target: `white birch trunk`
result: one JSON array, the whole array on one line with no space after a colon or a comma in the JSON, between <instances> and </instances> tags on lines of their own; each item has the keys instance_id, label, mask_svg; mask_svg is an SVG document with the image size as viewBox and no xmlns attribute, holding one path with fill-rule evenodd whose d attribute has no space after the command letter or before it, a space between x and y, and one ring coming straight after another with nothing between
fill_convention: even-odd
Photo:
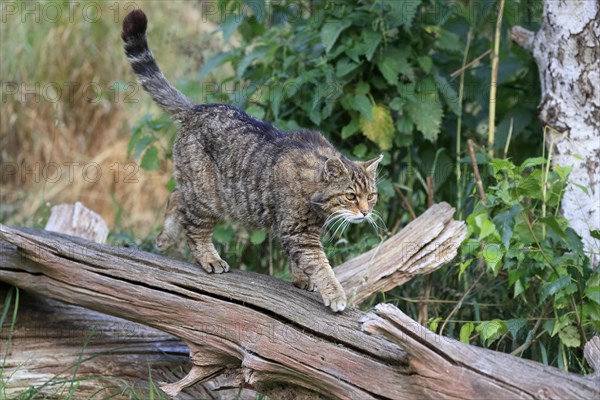
<instances>
[{"instance_id":1,"label":"white birch trunk","mask_svg":"<svg viewBox=\"0 0 600 400\"><path fill-rule=\"evenodd\" d=\"M520 27L514 27L512 33L513 40L531 52L539 68L542 93L540 108L540 118L544 126L551 126L546 145L554 140L553 164L573 167L569 183L562 200L562 211L573 229L582 237L594 268L600 261L600 242L590 236L590 230L600 230L600 37L600 2L596 0L544 0L543 25L538 32L532 33ZM587 189L588 195L575 183Z\"/></svg>"}]
</instances>

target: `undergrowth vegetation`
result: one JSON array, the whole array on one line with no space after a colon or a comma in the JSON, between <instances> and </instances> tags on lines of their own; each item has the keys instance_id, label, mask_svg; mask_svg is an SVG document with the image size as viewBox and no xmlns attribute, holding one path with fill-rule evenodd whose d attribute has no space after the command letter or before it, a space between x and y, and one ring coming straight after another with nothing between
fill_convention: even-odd
<instances>
[{"instance_id":1,"label":"undergrowth vegetation","mask_svg":"<svg viewBox=\"0 0 600 400\"><path fill-rule=\"evenodd\" d=\"M508 30L516 24L534 30L539 27L542 6L539 0L506 0L499 37L494 34L498 15L496 2L419 0L405 2L372 0L275 2L220 0L213 16L224 44L215 49L213 36L201 35L187 49L170 57L171 42L160 42L168 34L161 1L139 5L150 17L149 41L160 66L180 90L197 102L227 102L285 130L312 129L320 131L351 159L369 159L383 153L378 206L386 227L378 231L362 224L324 242L333 266L380 244L434 202L446 201L456 208L456 218L466 220L469 236L456 260L430 276L418 278L387 293L375 295L361 307L365 309L386 300L438 333L582 374L590 371L583 358L583 346L600 328L600 274L590 266L579 238L560 214L560 200L569 176L569 166L550 166L551 152L545 152L545 131L553 128L539 126L536 108L540 100L538 73L531 56L508 40ZM169 176L172 143L177 127L169 118L140 103L127 109L138 116L128 138L118 132L93 146L102 125L62 130L63 118L80 118L86 126L103 105L47 104L35 121L22 119L2 122L2 132L26 130L29 134L1 140L14 148L34 148L39 159L46 160L50 151L70 152L77 142L90 147L92 153L106 147L133 160L147 179L141 183L107 191L115 228L110 236L112 245L133 245L151 252L167 193L176 183ZM288 280L287 259L267 231L250 231L236 223L222 222L213 237L221 255L234 267L269 273ZM84 46L93 47L110 30L115 48L94 55L96 62L84 63L90 53L61 56L74 61L60 64L57 54L48 64L59 63L61 72L76 71L90 77L101 72L107 82L127 75L117 36L120 28L115 23L89 28ZM493 147L487 147L489 126L491 63L488 53L496 39L500 42ZM12 197L3 196L1 221L41 223L45 201L28 208L38 219L11 216L26 195L17 193ZM30 55L27 51L6 67L10 74L41 77L41 72L18 71L43 49L34 47ZM51 30L41 27L32 32L17 31L29 43L57 44L46 37ZM38 135L58 130L66 139L43 139L43 150L32 145ZM123 104L109 104L110 113L102 118L125 120ZM199 53L213 53L188 65L186 75L176 65ZM186 246L171 250L171 256L190 259ZM133 223L118 224L122 220L136 221L153 231L140 234ZM149 196L158 202L136 208L131 205ZM483 192L478 194L474 166L480 171ZM19 113L19 104L8 103L2 110ZM467 139L475 143L474 162L468 151ZM127 214L138 211L145 216L140 221ZM118 66L101 65L120 56ZM585 188L581 188L581 198L592 202ZM44 199L41 189L34 196Z\"/></svg>"}]
</instances>

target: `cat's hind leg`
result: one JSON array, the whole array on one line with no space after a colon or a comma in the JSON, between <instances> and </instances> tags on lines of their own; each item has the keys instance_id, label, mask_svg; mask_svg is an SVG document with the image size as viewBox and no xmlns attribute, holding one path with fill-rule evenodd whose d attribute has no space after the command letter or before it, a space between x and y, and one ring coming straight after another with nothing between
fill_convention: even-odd
<instances>
[{"instance_id":1,"label":"cat's hind leg","mask_svg":"<svg viewBox=\"0 0 600 400\"><path fill-rule=\"evenodd\" d=\"M304 270L297 265L294 261L290 259L289 261L290 265L290 270L291 274L292 282L298 288L310 291L315 291L315 286L308 275L304 271Z\"/></svg>"},{"instance_id":2,"label":"cat's hind leg","mask_svg":"<svg viewBox=\"0 0 600 400\"><path fill-rule=\"evenodd\" d=\"M160 252L165 251L171 247L176 243L177 239L181 232L182 227L178 219L178 205L180 202L179 195L179 190L175 189L170 195L167 201L167 205L163 223L163 227L156 240L156 246Z\"/></svg>"},{"instance_id":3,"label":"cat's hind leg","mask_svg":"<svg viewBox=\"0 0 600 400\"><path fill-rule=\"evenodd\" d=\"M221 273L228 272L230 268L227 262L221 259L214 246L212 240L212 235L217 222L215 217L207 215L192 215L182 212L182 222L188 241L191 250L194 257L200 266L208 273Z\"/></svg>"}]
</instances>

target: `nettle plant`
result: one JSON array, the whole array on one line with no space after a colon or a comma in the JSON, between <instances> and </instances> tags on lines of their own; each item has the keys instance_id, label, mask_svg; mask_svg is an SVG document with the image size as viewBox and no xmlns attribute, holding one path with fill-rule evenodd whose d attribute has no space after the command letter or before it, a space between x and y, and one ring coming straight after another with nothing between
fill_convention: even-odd
<instances>
[{"instance_id":1,"label":"nettle plant","mask_svg":"<svg viewBox=\"0 0 600 400\"><path fill-rule=\"evenodd\" d=\"M513 342L513 353L520 355L528 348L537 353L535 358L565 369L586 370L581 361L581 351L585 342L597 333L600 326L600 273L592 269L584 252L581 239L568 225L568 221L560 216L560 201L568 180L570 167L550 166L547 159L540 157L527 159L518 166L506 158L489 160L490 185L486 188L486 202L480 202L466 220L470 237L462 246L463 263L459 266L461 276L474 262L485 266L486 271L507 284L510 291L501 315L512 314L517 318L483 321L475 325L471 322L463 324L460 331L461 340L468 343L473 332L478 333L478 341L487 347L508 336ZM581 187L583 199L587 194L587 188ZM554 354L556 359L548 359L548 354ZM575 360L581 365L570 365ZM536 317L525 319L524 315Z\"/></svg>"}]
</instances>

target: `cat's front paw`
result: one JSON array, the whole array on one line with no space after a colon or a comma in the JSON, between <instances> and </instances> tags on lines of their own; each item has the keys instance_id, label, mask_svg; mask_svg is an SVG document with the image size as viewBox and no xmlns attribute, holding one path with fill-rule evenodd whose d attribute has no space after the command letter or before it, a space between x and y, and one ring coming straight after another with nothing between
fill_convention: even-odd
<instances>
[{"instance_id":1,"label":"cat's front paw","mask_svg":"<svg viewBox=\"0 0 600 400\"><path fill-rule=\"evenodd\" d=\"M342 288L329 292L323 292L321 293L325 306L330 307L332 311L337 312L344 311L347 305L347 298Z\"/></svg>"},{"instance_id":2,"label":"cat's front paw","mask_svg":"<svg viewBox=\"0 0 600 400\"><path fill-rule=\"evenodd\" d=\"M201 260L197 260L199 265L208 273L214 273L219 274L228 272L230 269L228 263L220 258L206 257L202 257Z\"/></svg>"}]
</instances>

